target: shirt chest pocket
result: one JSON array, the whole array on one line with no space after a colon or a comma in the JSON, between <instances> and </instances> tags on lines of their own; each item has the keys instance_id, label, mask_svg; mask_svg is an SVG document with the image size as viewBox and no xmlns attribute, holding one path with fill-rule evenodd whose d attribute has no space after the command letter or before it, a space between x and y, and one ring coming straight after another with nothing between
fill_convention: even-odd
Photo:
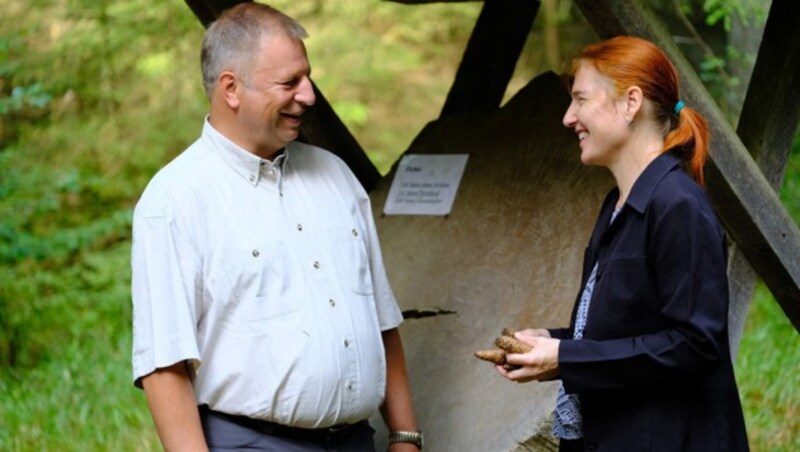
<instances>
[{"instance_id":1,"label":"shirt chest pocket","mask_svg":"<svg viewBox=\"0 0 800 452\"><path fill-rule=\"evenodd\" d=\"M267 328L265 321L296 311L300 308L300 300L290 294L290 280L289 261L285 243L262 243L252 247L229 250L222 259L222 267L227 283L227 293L223 293L224 315L227 324L235 326L237 331L244 333L261 333Z\"/></svg>"},{"instance_id":2,"label":"shirt chest pocket","mask_svg":"<svg viewBox=\"0 0 800 452\"><path fill-rule=\"evenodd\" d=\"M349 289L354 293L362 295L369 295L373 294L373 288L368 255L362 232L354 227L337 227L327 229L328 238L332 242L333 256L336 272L345 289Z\"/></svg>"}]
</instances>

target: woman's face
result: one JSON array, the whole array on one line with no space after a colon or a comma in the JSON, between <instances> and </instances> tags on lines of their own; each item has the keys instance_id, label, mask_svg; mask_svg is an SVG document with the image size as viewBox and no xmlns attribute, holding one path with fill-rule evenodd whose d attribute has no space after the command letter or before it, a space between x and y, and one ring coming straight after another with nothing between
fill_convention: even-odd
<instances>
[{"instance_id":1,"label":"woman's face","mask_svg":"<svg viewBox=\"0 0 800 452\"><path fill-rule=\"evenodd\" d=\"M600 73L590 64L583 62L576 72L571 94L572 100L563 118L563 124L569 128L574 128L578 136L581 153L581 160L584 164L610 167L619 159L621 150L630 133L626 120L624 102L615 98L611 81Z\"/></svg>"}]
</instances>

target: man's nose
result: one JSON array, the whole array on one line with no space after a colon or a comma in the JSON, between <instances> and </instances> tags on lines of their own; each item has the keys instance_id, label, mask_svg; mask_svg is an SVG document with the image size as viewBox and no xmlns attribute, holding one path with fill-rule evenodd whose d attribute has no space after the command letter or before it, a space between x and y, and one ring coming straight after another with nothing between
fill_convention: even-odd
<instances>
[{"instance_id":1,"label":"man's nose","mask_svg":"<svg viewBox=\"0 0 800 452\"><path fill-rule=\"evenodd\" d=\"M306 106L311 106L315 104L316 98L313 87L313 85L309 77L305 76L300 83L298 90L295 96L295 100L300 103Z\"/></svg>"}]
</instances>

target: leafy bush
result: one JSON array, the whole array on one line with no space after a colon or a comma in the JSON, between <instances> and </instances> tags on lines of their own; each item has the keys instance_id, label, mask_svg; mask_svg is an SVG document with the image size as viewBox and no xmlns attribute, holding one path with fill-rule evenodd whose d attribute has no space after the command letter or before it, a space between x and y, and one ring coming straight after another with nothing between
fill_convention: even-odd
<instances>
[{"instance_id":1,"label":"leafy bush","mask_svg":"<svg viewBox=\"0 0 800 452\"><path fill-rule=\"evenodd\" d=\"M129 260L131 209L153 173L197 137L207 107L199 76L198 46L203 29L183 2L68 0L6 0L0 18L0 395L0 450L160 450L141 391L132 388L130 370L130 331ZM312 33L307 43L315 80L381 171L385 172L424 124L438 116L481 4L436 4L413 7L386 2L351 0L300 2L281 0L270 3L300 19ZM797 448L796 425L799 378L789 370L800 360L797 338L770 296L760 289L742 342L737 369L754 448ZM782 197L796 218L800 218L800 148L795 146ZM514 87L541 71L541 39L538 28L530 37ZM582 24L562 11L562 25ZM570 40L586 39L585 31L570 30Z\"/></svg>"}]
</instances>

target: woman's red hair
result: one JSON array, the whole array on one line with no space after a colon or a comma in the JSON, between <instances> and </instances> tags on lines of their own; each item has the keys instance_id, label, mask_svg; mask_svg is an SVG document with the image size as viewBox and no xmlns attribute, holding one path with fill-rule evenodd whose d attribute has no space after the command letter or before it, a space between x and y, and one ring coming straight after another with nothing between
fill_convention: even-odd
<instances>
[{"instance_id":1,"label":"woman's red hair","mask_svg":"<svg viewBox=\"0 0 800 452\"><path fill-rule=\"evenodd\" d=\"M618 96L623 94L628 87L637 86L642 90L644 98L648 99L654 107L656 121L664 125L664 143L662 151L674 150L683 158L688 171L700 185L704 185L703 168L708 156L709 131L707 123L700 113L692 108L683 106L676 115L675 107L679 100L679 82L676 69L664 53L656 46L647 40L630 36L619 36L614 38L586 46L573 63L572 72L573 76L582 62L588 63L612 82Z\"/></svg>"}]
</instances>

